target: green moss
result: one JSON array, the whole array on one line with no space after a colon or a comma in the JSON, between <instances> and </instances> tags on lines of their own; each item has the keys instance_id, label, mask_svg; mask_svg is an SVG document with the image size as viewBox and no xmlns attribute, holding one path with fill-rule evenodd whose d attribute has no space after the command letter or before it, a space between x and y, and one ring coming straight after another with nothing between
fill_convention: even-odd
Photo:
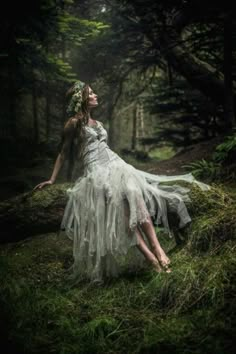
<instances>
[{"instance_id":1,"label":"green moss","mask_svg":"<svg viewBox=\"0 0 236 354\"><path fill-rule=\"evenodd\" d=\"M52 186L48 186L44 188L41 190L32 191L29 199L28 200L29 205L30 203L30 207L36 207L39 205L45 208L55 203L55 199L56 200L61 197L65 197L66 199L66 190L72 185L69 183L66 183L62 184L56 184Z\"/></svg>"},{"instance_id":2,"label":"green moss","mask_svg":"<svg viewBox=\"0 0 236 354\"><path fill-rule=\"evenodd\" d=\"M182 235L187 241L180 247L174 247L173 238L164 245L171 255L172 265L172 273L154 273L148 268L138 273L124 273L117 279L107 281L102 287L84 282L74 287L68 287L67 276L72 260L72 243L63 233L42 235L13 244L2 245L0 249L0 279L1 283L0 298L2 328L7 328L11 340L16 344L17 348L25 353L47 353L51 352L72 354L87 353L189 353L204 354L213 352L219 354L233 352L232 336L235 330L235 302L233 298L235 291L236 260L235 256L236 242L234 237L235 233L234 199L220 186L215 186L207 195L196 188L191 189L191 206L196 205L196 210L191 210L193 221L191 226L184 231ZM167 236L158 229L162 238Z\"/></svg>"},{"instance_id":3,"label":"green moss","mask_svg":"<svg viewBox=\"0 0 236 354\"><path fill-rule=\"evenodd\" d=\"M162 160L166 160L171 158L172 157L176 154L176 151L172 148L174 147L168 146L163 146L161 147L160 147L153 149L149 152L149 156L154 159Z\"/></svg>"},{"instance_id":4,"label":"green moss","mask_svg":"<svg viewBox=\"0 0 236 354\"><path fill-rule=\"evenodd\" d=\"M190 195L191 202L189 205L191 214L194 215L199 215L197 216L204 215L207 211L207 213L215 211L217 212L225 208L233 206L235 207L235 203L233 198L225 189L223 185L212 184L210 191L204 191L197 187L193 185L191 188Z\"/></svg>"}]
</instances>

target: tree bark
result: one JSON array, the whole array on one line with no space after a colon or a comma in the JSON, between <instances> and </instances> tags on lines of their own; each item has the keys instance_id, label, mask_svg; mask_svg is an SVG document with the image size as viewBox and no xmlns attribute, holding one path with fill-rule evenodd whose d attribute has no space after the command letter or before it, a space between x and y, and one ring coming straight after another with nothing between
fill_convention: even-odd
<instances>
[{"instance_id":1,"label":"tree bark","mask_svg":"<svg viewBox=\"0 0 236 354\"><path fill-rule=\"evenodd\" d=\"M109 123L108 137L109 139L109 146L113 149L115 149L117 145L117 128L115 122L116 124L114 113L117 103L122 94L123 90L123 85L125 80L128 75L132 70L130 67L129 69L125 71L123 75L121 77L117 76L117 77L113 76L110 82L109 89L109 97L107 111L107 115Z\"/></svg>"},{"instance_id":2,"label":"tree bark","mask_svg":"<svg viewBox=\"0 0 236 354\"><path fill-rule=\"evenodd\" d=\"M50 137L51 131L51 120L50 122L51 116L51 101L50 88L50 84L48 78L46 81L46 107L45 111L46 115L46 141L48 142Z\"/></svg>"},{"instance_id":3,"label":"tree bark","mask_svg":"<svg viewBox=\"0 0 236 354\"><path fill-rule=\"evenodd\" d=\"M56 232L60 231L60 227L67 200L68 200L67 189L73 186L73 183L62 183L48 186L41 190L31 191L5 201L0 203L0 243L7 243L16 242L31 237L52 232ZM175 213L169 212L169 221L171 228L177 229L176 228L179 222L179 219ZM190 210L194 210L196 205L192 201L190 205ZM199 207L199 200L197 200L197 210L202 210Z\"/></svg>"},{"instance_id":4,"label":"tree bark","mask_svg":"<svg viewBox=\"0 0 236 354\"><path fill-rule=\"evenodd\" d=\"M11 242L18 241L25 238L39 234L58 231L60 229L60 225L67 199L66 190L72 185L67 183L65 184L57 184L43 188L45 189L28 192L0 203L0 243Z\"/></svg>"},{"instance_id":5,"label":"tree bark","mask_svg":"<svg viewBox=\"0 0 236 354\"><path fill-rule=\"evenodd\" d=\"M116 145L116 138L115 119L114 115L115 101L115 97L116 87L115 83L113 83L110 85L109 96L109 100L107 109L107 113L109 124L109 132L108 136L109 142L109 146L113 149L115 149Z\"/></svg>"},{"instance_id":6,"label":"tree bark","mask_svg":"<svg viewBox=\"0 0 236 354\"><path fill-rule=\"evenodd\" d=\"M37 93L36 82L34 79L32 86L32 99L33 117L33 126L34 130L33 134L34 138L34 141L37 145L39 142L39 130L38 113L37 97Z\"/></svg>"},{"instance_id":7,"label":"tree bark","mask_svg":"<svg viewBox=\"0 0 236 354\"><path fill-rule=\"evenodd\" d=\"M64 83L62 86L63 91L62 102L62 108L61 113L62 111L61 120L61 125L62 129L63 129L67 115L66 109L67 111L67 106L66 91L67 85ZM63 61L66 62L66 40L64 39L63 38L61 50L62 58ZM63 9L65 5L63 2Z\"/></svg>"},{"instance_id":8,"label":"tree bark","mask_svg":"<svg viewBox=\"0 0 236 354\"><path fill-rule=\"evenodd\" d=\"M9 89L9 117L10 125L9 123L10 129L10 135L15 138L16 138L18 134L17 133L17 88L16 84L17 70L16 56L14 54L14 49L12 54L12 52L11 51L12 56L10 56L8 65L8 69Z\"/></svg>"},{"instance_id":9,"label":"tree bark","mask_svg":"<svg viewBox=\"0 0 236 354\"><path fill-rule=\"evenodd\" d=\"M168 19L167 23L169 27L160 33L160 42L161 52L171 66L179 73L195 88L200 90L205 96L210 98L214 103L224 105L225 101L225 84L224 79L225 72L223 73L217 70L209 64L199 59L194 55L189 52L188 48L184 45L183 40L181 35L184 28L190 23L197 21L201 21L203 16L202 9L196 1L194 6L187 6L185 10L180 11L173 17ZM232 29L226 28L225 26L225 36L224 41L226 44L225 52L229 61L230 39L232 36ZM233 91L233 81L232 83L232 101L236 101L236 95ZM210 19L210 11L209 10L208 16Z\"/></svg>"},{"instance_id":10,"label":"tree bark","mask_svg":"<svg viewBox=\"0 0 236 354\"><path fill-rule=\"evenodd\" d=\"M233 64L233 60L232 47L233 49L232 40L233 40L232 35L233 30L232 25L232 15L228 13L224 20L224 83L225 87L224 102L225 124L226 131L231 131L235 123L234 103L233 82L232 76Z\"/></svg>"},{"instance_id":11,"label":"tree bark","mask_svg":"<svg viewBox=\"0 0 236 354\"><path fill-rule=\"evenodd\" d=\"M137 140L137 105L135 102L133 109L133 113L132 115L133 117L132 124L133 122L132 127L132 133L131 146L131 150L134 151L136 150Z\"/></svg>"},{"instance_id":12,"label":"tree bark","mask_svg":"<svg viewBox=\"0 0 236 354\"><path fill-rule=\"evenodd\" d=\"M184 41L181 36L183 30L188 24L196 22L206 21L205 14L203 7L199 5L198 1L195 1L192 5L191 1L184 9L179 11L173 17L172 15L166 19L166 23L162 28L157 30L157 35L153 36L153 28L155 28L155 23L151 21L148 22L143 19L142 7L136 6L136 12L139 17L144 33L158 52L168 63L168 65L172 67L188 81L192 87L197 89L217 104L224 105L225 90L224 87L224 74L217 70L209 64L201 60L194 55L190 53L188 48L184 45ZM211 18L211 11L208 9L207 17ZM236 99L236 95L234 92L234 103Z\"/></svg>"}]
</instances>

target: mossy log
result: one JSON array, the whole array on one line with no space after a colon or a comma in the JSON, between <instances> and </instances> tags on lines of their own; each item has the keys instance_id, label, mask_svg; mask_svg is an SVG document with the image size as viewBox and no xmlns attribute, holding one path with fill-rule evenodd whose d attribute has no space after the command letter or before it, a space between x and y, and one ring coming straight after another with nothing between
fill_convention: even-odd
<instances>
[{"instance_id":1,"label":"mossy log","mask_svg":"<svg viewBox=\"0 0 236 354\"><path fill-rule=\"evenodd\" d=\"M5 201L0 204L0 243L19 241L28 237L45 233L56 232L60 230L60 226L68 196L66 190L74 184L68 183L48 186L41 190L31 191ZM193 248L198 250L207 249L214 243L223 242L228 239L235 238L236 223L235 214L235 202L233 198L219 186L212 186L211 190L206 192L201 190L196 186L191 185L189 194L191 202L187 202L187 207L192 219L191 228L178 230L178 221L175 214L169 213L169 223L174 233L175 239L177 244L188 239Z\"/></svg>"},{"instance_id":2,"label":"mossy log","mask_svg":"<svg viewBox=\"0 0 236 354\"><path fill-rule=\"evenodd\" d=\"M34 235L39 234L58 231L63 214L67 199L67 195L66 191L72 184L64 183L66 184L57 184L45 187L41 190L31 191L5 201L0 204L0 243L17 241Z\"/></svg>"}]
</instances>

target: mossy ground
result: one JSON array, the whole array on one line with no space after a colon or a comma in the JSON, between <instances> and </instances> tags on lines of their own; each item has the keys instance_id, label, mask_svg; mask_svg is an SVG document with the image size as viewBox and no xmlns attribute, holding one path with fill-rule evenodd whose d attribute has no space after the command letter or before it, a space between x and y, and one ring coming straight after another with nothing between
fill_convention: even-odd
<instances>
[{"instance_id":1,"label":"mossy ground","mask_svg":"<svg viewBox=\"0 0 236 354\"><path fill-rule=\"evenodd\" d=\"M215 185L210 192L204 193L197 188L190 189L192 202L189 206L193 220L191 225L180 234L181 243L177 245L159 229L160 238L172 261L172 273L155 273L148 267L136 273L124 272L119 278L107 281L101 286L84 282L71 287L67 280L68 270L72 262L72 243L63 233L42 235L13 244L2 245L0 249L1 255L1 288L0 292L1 322L2 344L6 344L12 353L58 353L62 354L83 353L162 353L197 354L214 353L221 354L234 352L233 344L236 326L235 313L235 284L236 262L235 251L236 247L235 186L230 186L229 191L223 186Z\"/></svg>"}]
</instances>

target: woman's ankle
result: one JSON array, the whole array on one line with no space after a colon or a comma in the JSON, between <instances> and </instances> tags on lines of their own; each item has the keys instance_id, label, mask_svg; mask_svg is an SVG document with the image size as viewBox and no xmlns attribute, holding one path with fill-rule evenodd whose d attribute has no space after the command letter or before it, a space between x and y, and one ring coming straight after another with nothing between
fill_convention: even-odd
<instances>
[{"instance_id":1,"label":"woman's ankle","mask_svg":"<svg viewBox=\"0 0 236 354\"><path fill-rule=\"evenodd\" d=\"M149 259L149 261L152 266L157 272L161 272L162 270L162 269L159 262L156 258L152 258L154 259Z\"/></svg>"},{"instance_id":2,"label":"woman's ankle","mask_svg":"<svg viewBox=\"0 0 236 354\"><path fill-rule=\"evenodd\" d=\"M170 260L162 248L160 247L160 248L156 249L158 248L153 249L153 252L160 263L162 265L166 265L170 263Z\"/></svg>"}]
</instances>

